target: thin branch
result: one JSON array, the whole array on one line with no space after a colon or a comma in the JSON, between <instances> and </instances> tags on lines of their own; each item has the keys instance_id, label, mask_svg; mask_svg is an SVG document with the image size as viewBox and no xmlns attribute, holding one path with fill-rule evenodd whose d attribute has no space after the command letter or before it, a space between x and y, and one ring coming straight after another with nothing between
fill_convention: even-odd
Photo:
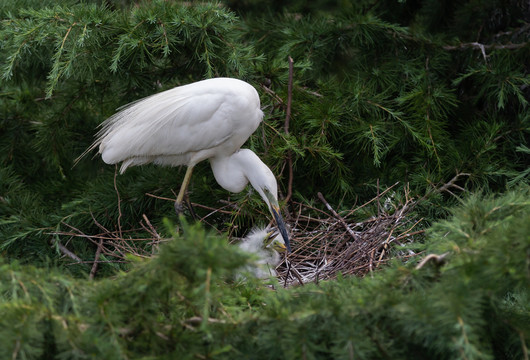
<instances>
[{"instance_id":1,"label":"thin branch","mask_svg":"<svg viewBox=\"0 0 530 360\"><path fill-rule=\"evenodd\" d=\"M288 93L288 98L287 103L286 116L284 126L284 130L286 134L289 134L289 127L291 116L293 84L293 59L289 56L288 60L289 62L289 70ZM288 170L289 172L287 193L285 198L285 202L288 203L292 196L293 174L293 168L292 153L290 149L287 152L287 156Z\"/></svg>"},{"instance_id":2,"label":"thin branch","mask_svg":"<svg viewBox=\"0 0 530 360\"><path fill-rule=\"evenodd\" d=\"M212 212L200 219L201 221L216 212L224 214L232 214L232 211L224 210L226 208L233 206L233 203L227 204L219 208L215 208L208 206L192 202L191 205L194 207L202 208L207 210L211 210ZM175 199L167 198L168 197L163 197L148 193L145 193L147 196L162 200L168 201L175 202Z\"/></svg>"},{"instance_id":3,"label":"thin branch","mask_svg":"<svg viewBox=\"0 0 530 360\"><path fill-rule=\"evenodd\" d=\"M284 130L287 135L289 132L289 126L291 115L292 100L293 82L293 60L289 55L288 59L289 65L288 91L288 96L287 103L286 116L284 124Z\"/></svg>"},{"instance_id":4,"label":"thin branch","mask_svg":"<svg viewBox=\"0 0 530 360\"><path fill-rule=\"evenodd\" d=\"M358 240L358 237L351 229L345 221L330 205L325 199L320 191L319 193L318 191L317 195L319 198L324 204L328 210L332 212L332 213L339 221L354 240Z\"/></svg>"},{"instance_id":5,"label":"thin branch","mask_svg":"<svg viewBox=\"0 0 530 360\"><path fill-rule=\"evenodd\" d=\"M520 43L512 44L514 43L502 44L483 44L476 42L470 43L462 43L458 45L447 45L443 46L443 49L451 51L455 50L470 49L468 48L480 50L485 57L485 50L494 49L505 49L512 50L521 48L527 46L529 42Z\"/></svg>"},{"instance_id":6,"label":"thin branch","mask_svg":"<svg viewBox=\"0 0 530 360\"><path fill-rule=\"evenodd\" d=\"M381 209L380 198L380 194L379 177L377 180L377 193L376 197L377 207L377 216L378 218L380 217Z\"/></svg>"},{"instance_id":7,"label":"thin branch","mask_svg":"<svg viewBox=\"0 0 530 360\"><path fill-rule=\"evenodd\" d=\"M262 85L263 90L267 93L279 103L277 104L284 104L283 98L282 100L273 90L264 85Z\"/></svg>"},{"instance_id":8,"label":"thin branch","mask_svg":"<svg viewBox=\"0 0 530 360\"><path fill-rule=\"evenodd\" d=\"M440 255L434 254L430 254L425 257L414 269L418 270L424 267L428 262L432 261L438 266L443 264L445 260L443 260L447 257L448 253L445 253Z\"/></svg>"},{"instance_id":9,"label":"thin branch","mask_svg":"<svg viewBox=\"0 0 530 360\"><path fill-rule=\"evenodd\" d=\"M439 187L434 186L433 184L433 189L431 189L419 200L423 200L425 199L433 192L439 192L437 193L447 192L454 196L455 197L457 197L454 193L450 191L450 188L455 188L458 190L465 192L466 190L455 183L463 176L471 176L471 174L469 173L457 173L450 181Z\"/></svg>"},{"instance_id":10,"label":"thin branch","mask_svg":"<svg viewBox=\"0 0 530 360\"><path fill-rule=\"evenodd\" d=\"M54 243L59 249L63 254L69 257L78 263L82 263L84 261L80 258L74 253L68 249L58 241L57 240L53 240Z\"/></svg>"},{"instance_id":11,"label":"thin branch","mask_svg":"<svg viewBox=\"0 0 530 360\"><path fill-rule=\"evenodd\" d=\"M98 245L95 256L94 261L92 268L90 272L89 279L92 280L94 279L98 264L100 255L102 250L102 244L103 240L101 239L100 238Z\"/></svg>"},{"instance_id":12,"label":"thin branch","mask_svg":"<svg viewBox=\"0 0 530 360\"><path fill-rule=\"evenodd\" d=\"M287 254L285 257L285 263L287 263L287 273L284 279L284 287L287 287L287 283L289 276L290 272L291 274L291 269L292 263L287 261Z\"/></svg>"},{"instance_id":13,"label":"thin branch","mask_svg":"<svg viewBox=\"0 0 530 360\"><path fill-rule=\"evenodd\" d=\"M350 211L346 216L347 217L348 217L360 209L368 205L374 201L376 201L378 198L376 197L362 205ZM397 182L392 185L379 194L379 197L383 196L385 194L399 184L399 182Z\"/></svg>"},{"instance_id":14,"label":"thin branch","mask_svg":"<svg viewBox=\"0 0 530 360\"><path fill-rule=\"evenodd\" d=\"M203 318L199 316L195 316L193 317L192 317L183 321L184 323L193 325L197 325L201 324L205 321L207 322L208 323L220 323L222 324L227 323L223 320L212 318L208 318L205 320Z\"/></svg>"},{"instance_id":15,"label":"thin branch","mask_svg":"<svg viewBox=\"0 0 530 360\"><path fill-rule=\"evenodd\" d=\"M119 192L117 186L117 179L116 181L118 170L118 166L116 163L115 167L114 182L114 187L117 195L118 203L118 209L119 215L117 221L118 225L118 229L120 237L121 238L122 238L122 234L121 219L122 215L121 208L121 201Z\"/></svg>"},{"instance_id":16,"label":"thin branch","mask_svg":"<svg viewBox=\"0 0 530 360\"><path fill-rule=\"evenodd\" d=\"M380 264L382 260L384 255L388 248L388 246L390 242L391 237L395 228L392 228L389 234L384 243L384 245L377 263L376 267L378 267Z\"/></svg>"},{"instance_id":17,"label":"thin branch","mask_svg":"<svg viewBox=\"0 0 530 360\"><path fill-rule=\"evenodd\" d=\"M471 176L471 174L469 173L458 173L447 183L438 189L436 190L440 192L447 191L450 187L454 187L458 189L458 190L465 191L463 188L455 184L459 179L462 176Z\"/></svg>"}]
</instances>

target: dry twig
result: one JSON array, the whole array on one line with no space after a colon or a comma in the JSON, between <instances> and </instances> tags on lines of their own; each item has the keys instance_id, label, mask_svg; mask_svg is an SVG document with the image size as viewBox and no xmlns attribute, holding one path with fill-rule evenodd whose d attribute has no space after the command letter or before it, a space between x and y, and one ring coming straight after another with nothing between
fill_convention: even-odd
<instances>
[{"instance_id":1,"label":"dry twig","mask_svg":"<svg viewBox=\"0 0 530 360\"><path fill-rule=\"evenodd\" d=\"M286 116L284 126L284 130L286 134L289 134L289 126L291 117L293 84L293 59L289 56L288 60L289 62L289 71L288 94L287 107L286 112ZM285 199L284 199L287 204L290 200L292 195L293 173L293 167L292 154L291 150L288 150L287 153L288 177L288 184L287 193Z\"/></svg>"},{"instance_id":2,"label":"dry twig","mask_svg":"<svg viewBox=\"0 0 530 360\"><path fill-rule=\"evenodd\" d=\"M96 270L97 272L97 267L99 260L100 255L102 250L102 239L100 239L98 245L95 256L92 268L89 276L90 280L93 280L95 276Z\"/></svg>"}]
</instances>

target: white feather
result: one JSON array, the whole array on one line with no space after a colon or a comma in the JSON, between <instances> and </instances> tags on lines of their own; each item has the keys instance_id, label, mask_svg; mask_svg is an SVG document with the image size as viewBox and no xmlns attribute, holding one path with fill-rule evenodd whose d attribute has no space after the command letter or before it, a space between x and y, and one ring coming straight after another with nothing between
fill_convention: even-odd
<instances>
[{"instance_id":1,"label":"white feather","mask_svg":"<svg viewBox=\"0 0 530 360\"><path fill-rule=\"evenodd\" d=\"M229 78L215 78L177 87L134 102L123 107L118 112L102 123L95 142L87 151L98 147L103 160L108 164L123 163L120 170L122 174L129 166L140 165L153 162L157 164L174 166L183 165L192 166L201 161L219 154L231 154L238 150L259 125L263 117L259 97L254 87L243 81Z\"/></svg>"},{"instance_id":2,"label":"white feather","mask_svg":"<svg viewBox=\"0 0 530 360\"><path fill-rule=\"evenodd\" d=\"M281 260L280 254L269 244L268 246L264 246L264 242L268 236L270 229L264 228L253 228L250 232L238 245L240 249L248 253L255 255L257 259L254 264L246 267L245 270L251 273L258 278L263 279L276 276L276 268L279 264ZM281 234L277 234L274 240L285 244Z\"/></svg>"}]
</instances>

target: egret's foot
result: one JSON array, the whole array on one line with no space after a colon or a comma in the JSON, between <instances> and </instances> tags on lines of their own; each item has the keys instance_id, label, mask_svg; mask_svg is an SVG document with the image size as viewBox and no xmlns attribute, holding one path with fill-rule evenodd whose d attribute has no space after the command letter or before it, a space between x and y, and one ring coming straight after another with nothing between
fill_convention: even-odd
<instances>
[{"instance_id":1,"label":"egret's foot","mask_svg":"<svg viewBox=\"0 0 530 360\"><path fill-rule=\"evenodd\" d=\"M177 216L177 217L182 214L183 214L184 210L184 207L182 202L175 202L175 204L174 205Z\"/></svg>"}]
</instances>

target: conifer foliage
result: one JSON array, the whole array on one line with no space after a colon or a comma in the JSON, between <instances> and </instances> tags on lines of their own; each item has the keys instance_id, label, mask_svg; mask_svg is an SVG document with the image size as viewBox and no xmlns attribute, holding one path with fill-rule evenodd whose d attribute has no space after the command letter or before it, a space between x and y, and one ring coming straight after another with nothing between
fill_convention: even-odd
<instances>
[{"instance_id":1,"label":"conifer foliage","mask_svg":"<svg viewBox=\"0 0 530 360\"><path fill-rule=\"evenodd\" d=\"M88 0L2 0L0 12L0 358L22 359L55 358L139 359L144 358L339 358L528 359L530 223L529 192L530 6L515 0L421 1L240 1L208 2ZM234 280L248 258L229 245L225 234L241 236L255 224L267 222L265 205L251 191L230 195L218 187L207 164L197 165L190 187L190 198L203 225L188 225L173 214L174 189L179 188L183 171L149 165L130 169L118 177L115 168L89 156L73 167L74 159L92 143L96 127L124 104L172 87L222 75L250 82L259 92L266 120L244 146L254 149L277 175L285 212L293 211L293 201L310 205L318 218L319 192L341 212L374 198L400 181L415 200L414 217L425 219L426 239L406 244L415 255L397 260L361 279L348 277L287 289L272 281L273 292L259 282ZM142 246L136 257L116 247L116 254L103 253L94 238L116 244L107 234L117 234L132 248ZM360 223L377 214L380 203L354 214ZM169 240L159 248L145 239L154 234ZM96 275L93 264L96 256L101 261ZM396 190L394 199L409 197Z\"/></svg>"},{"instance_id":2,"label":"conifer foliage","mask_svg":"<svg viewBox=\"0 0 530 360\"><path fill-rule=\"evenodd\" d=\"M76 279L52 269L48 271L14 263L0 265L0 357L5 358L131 359L154 358L221 358L318 359L341 358L347 359L416 358L443 359L527 359L530 330L529 292L530 210L527 187L500 197L472 197L462 206L455 209L449 219L435 225L421 249L430 256L404 264L397 262L372 276L363 279L347 278L285 290L276 283L274 292L249 278L246 282L235 281L235 276L247 257L223 238L203 230L201 226L185 226L182 237L173 232L174 238L162 246L158 256L147 260L134 260L131 270L110 278L93 281ZM175 226L167 222L168 230Z\"/></svg>"},{"instance_id":3,"label":"conifer foliage","mask_svg":"<svg viewBox=\"0 0 530 360\"><path fill-rule=\"evenodd\" d=\"M250 81L259 91L267 118L247 145L257 151L278 176L282 195L312 201L320 190L329 199L348 208L360 198L366 200L375 197L377 179L383 188L398 182L409 183L415 195L426 196L432 204L428 217L444 214L438 209L463 191L481 189L498 191L528 180L528 158L526 150L529 124L528 9L517 2L485 1L479 17L472 2L347 2L338 6L325 1L308 6L303 2L291 2L280 11L259 11L260 2L213 3L194 4L162 1L142 2L135 4L65 1L60 4L53 2L10 0L2 4L0 69L3 89L0 99L2 114L0 153L2 177L2 248L17 256L21 252L50 255L45 229L63 229L62 221L89 232L97 231L93 218L106 228L115 228L118 215L115 186L121 195L121 224L135 228L143 214L156 221L171 213L171 204L147 195L174 198L171 189L179 186L181 176L173 169L146 167L130 170L112 186L114 168L88 158L73 168L73 160L90 145L97 125L124 104L171 87L214 76L231 76ZM209 168L201 163L190 187L193 201L215 207L220 205L211 199L227 199L227 194L214 184ZM231 197L238 202L238 217L213 219L215 224L232 223L242 230L257 221L255 197L245 193ZM443 194L431 191L457 177L458 181Z\"/></svg>"}]
</instances>

